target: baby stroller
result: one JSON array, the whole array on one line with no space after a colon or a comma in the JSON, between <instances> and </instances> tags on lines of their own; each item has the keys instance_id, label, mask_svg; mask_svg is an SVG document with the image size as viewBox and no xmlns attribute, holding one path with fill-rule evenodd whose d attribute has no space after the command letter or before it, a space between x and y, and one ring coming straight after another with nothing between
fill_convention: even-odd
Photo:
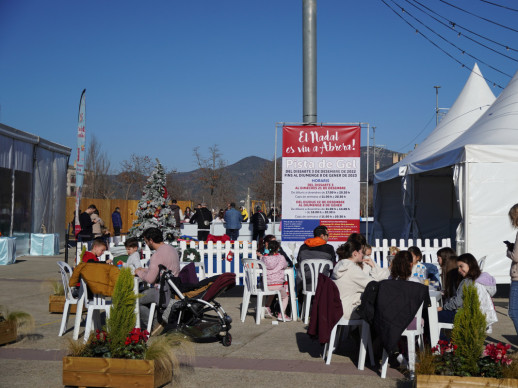
<instances>
[{"instance_id":1,"label":"baby stroller","mask_svg":"<svg viewBox=\"0 0 518 388\"><path fill-rule=\"evenodd\" d=\"M157 306L157 313L158 321L164 328L164 332L175 330L182 332L195 340L202 340L214 337L222 341L223 346L230 346L232 341L230 331L232 319L215 299L224 292L236 285L234 273L226 273L206 279L196 284L183 284L179 277L175 277L172 272L160 265L161 272L160 277L160 285L159 302Z\"/></svg>"}]
</instances>

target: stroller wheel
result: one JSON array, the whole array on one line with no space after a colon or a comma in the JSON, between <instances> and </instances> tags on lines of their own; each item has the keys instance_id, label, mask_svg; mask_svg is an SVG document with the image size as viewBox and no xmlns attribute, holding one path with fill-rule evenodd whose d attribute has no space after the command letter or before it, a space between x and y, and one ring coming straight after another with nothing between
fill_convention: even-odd
<instances>
[{"instance_id":1,"label":"stroller wheel","mask_svg":"<svg viewBox=\"0 0 518 388\"><path fill-rule=\"evenodd\" d=\"M227 332L225 336L222 337L222 342L223 346L227 347L231 345L232 341L232 337L230 333Z\"/></svg>"}]
</instances>

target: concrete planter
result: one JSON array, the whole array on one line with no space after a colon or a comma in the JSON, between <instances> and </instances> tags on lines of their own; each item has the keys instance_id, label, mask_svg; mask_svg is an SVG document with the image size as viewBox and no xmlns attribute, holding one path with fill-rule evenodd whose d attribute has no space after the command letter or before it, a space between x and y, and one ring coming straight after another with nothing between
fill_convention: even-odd
<instances>
[{"instance_id":1,"label":"concrete planter","mask_svg":"<svg viewBox=\"0 0 518 388\"><path fill-rule=\"evenodd\" d=\"M502 379L478 377L440 376L442 375L417 375L417 388L457 388L480 387L498 387L502 388L507 387L518 387L518 379Z\"/></svg>"},{"instance_id":2,"label":"concrete planter","mask_svg":"<svg viewBox=\"0 0 518 388\"><path fill-rule=\"evenodd\" d=\"M72 357L63 357L63 385L67 386L94 387L159 387L170 382L173 376L164 376L157 371L155 364L153 360L142 360L107 358Z\"/></svg>"}]
</instances>

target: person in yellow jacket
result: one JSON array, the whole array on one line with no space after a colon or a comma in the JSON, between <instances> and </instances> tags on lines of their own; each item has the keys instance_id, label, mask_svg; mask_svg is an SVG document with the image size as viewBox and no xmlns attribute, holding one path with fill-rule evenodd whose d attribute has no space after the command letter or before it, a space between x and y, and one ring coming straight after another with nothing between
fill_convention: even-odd
<instances>
[{"instance_id":1,"label":"person in yellow jacket","mask_svg":"<svg viewBox=\"0 0 518 388\"><path fill-rule=\"evenodd\" d=\"M114 288L120 272L119 268L115 266L107 264L95 262L90 262L88 263L80 263L74 270L70 279L69 284L71 287L75 287L81 278L85 281L90 291L94 294L101 294L107 296L112 296Z\"/></svg>"},{"instance_id":2,"label":"person in yellow jacket","mask_svg":"<svg viewBox=\"0 0 518 388\"><path fill-rule=\"evenodd\" d=\"M240 207L240 209L242 217L242 222L247 222L249 217L248 213L245 207Z\"/></svg>"}]
</instances>

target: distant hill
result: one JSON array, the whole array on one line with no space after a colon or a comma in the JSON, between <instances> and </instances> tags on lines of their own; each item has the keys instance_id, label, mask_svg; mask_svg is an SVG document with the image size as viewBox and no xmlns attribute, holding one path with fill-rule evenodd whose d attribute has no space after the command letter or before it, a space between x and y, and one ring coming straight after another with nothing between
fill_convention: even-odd
<instances>
[{"instance_id":1,"label":"distant hill","mask_svg":"<svg viewBox=\"0 0 518 388\"><path fill-rule=\"evenodd\" d=\"M236 198L242 199L246 198L248 189L256 177L257 174L266 164L272 161L256 156L248 156L231 165L224 167L224 169L230 177L230 181L234 184L237 190ZM172 179L186 189L177 197L180 199L198 198L202 189L198 179L201 170L197 169L191 171L174 173ZM380 148L376 148L376 162L379 171L389 167L402 158L404 154ZM361 147L361 180L365 182L367 161L367 147ZM369 157L369 180L372 181L374 170L374 150L371 146ZM112 180L115 181L116 176L112 176ZM280 157L278 163L281 163Z\"/></svg>"}]
</instances>

